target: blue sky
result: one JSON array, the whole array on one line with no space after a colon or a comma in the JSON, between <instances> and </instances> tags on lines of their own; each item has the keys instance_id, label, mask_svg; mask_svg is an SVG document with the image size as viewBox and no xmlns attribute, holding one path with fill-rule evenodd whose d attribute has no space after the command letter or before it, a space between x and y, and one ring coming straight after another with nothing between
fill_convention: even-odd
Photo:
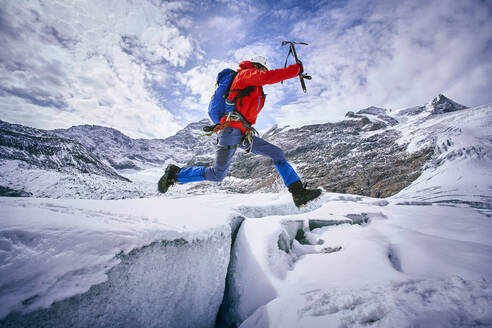
<instances>
[{"instance_id":1,"label":"blue sky","mask_svg":"<svg viewBox=\"0 0 492 328\"><path fill-rule=\"evenodd\" d=\"M308 46L298 46L298 52L313 80L307 82L308 93L303 93L297 79L266 87L267 102L258 119L257 128L264 129L274 124L295 126L341 120L347 111L373 106L398 109L424 104L440 93L468 106L474 106L492 102L492 7L491 1L472 0L300 1L165 1L149 0L133 1L119 0L27 1L3 0L0 7L0 108L2 120L45 129L64 128L80 124L94 124L113 127L132 137L161 138L171 135L187 124L204 118L217 72L226 67L235 68L240 61L259 55L267 56L273 68L282 67L288 50L280 45L283 40L307 41Z\"/></svg>"}]
</instances>

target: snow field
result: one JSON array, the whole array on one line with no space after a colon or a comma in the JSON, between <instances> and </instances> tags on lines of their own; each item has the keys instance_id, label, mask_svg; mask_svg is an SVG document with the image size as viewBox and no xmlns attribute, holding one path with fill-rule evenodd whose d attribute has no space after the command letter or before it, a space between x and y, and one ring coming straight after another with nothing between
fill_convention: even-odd
<instances>
[{"instance_id":1,"label":"snow field","mask_svg":"<svg viewBox=\"0 0 492 328\"><path fill-rule=\"evenodd\" d=\"M155 184L149 185L139 181L135 183L112 179L94 174L87 174L81 173L75 170L69 174L66 172L59 172L55 170L45 170L31 167L27 164L21 161L15 160L0 160L0 166L3 168L0 171L0 181L2 181L2 185L17 190L22 190L38 197L61 198L109 199L132 198L146 196L154 194Z\"/></svg>"},{"instance_id":2,"label":"snow field","mask_svg":"<svg viewBox=\"0 0 492 328\"><path fill-rule=\"evenodd\" d=\"M429 163L419 178L398 194L385 200L346 195L325 194L321 200L306 210L297 213L287 206L259 206L255 208L242 207L242 214L247 217L240 229L231 260L226 298L230 304L228 315L229 323L249 327L354 327L370 325L380 327L441 327L492 326L492 250L490 238L492 234L492 185L492 143L490 137L492 104L479 109L471 109L424 118L428 113L409 118L401 130L402 134L401 142L407 144L409 153L436 144L434 160Z\"/></svg>"},{"instance_id":3,"label":"snow field","mask_svg":"<svg viewBox=\"0 0 492 328\"><path fill-rule=\"evenodd\" d=\"M238 325L246 327L353 327L361 326L392 327L427 326L439 321L445 327L492 325L492 296L490 284L492 277L492 226L489 218L476 209L464 205L440 206L397 205L401 200L382 200L358 196L324 193L319 200L300 210L295 208L288 193L276 194L221 194L186 197L167 197L110 201L24 198L0 198L2 217L0 229L0 300L3 320L0 327L20 327L39 322L53 327L74 326L114 327L119 326L150 327L212 327L222 304L217 326ZM231 253L231 231L245 217L238 231Z\"/></svg>"},{"instance_id":4,"label":"snow field","mask_svg":"<svg viewBox=\"0 0 492 328\"><path fill-rule=\"evenodd\" d=\"M249 327L354 327L372 324L379 327L412 327L417 326L458 327L469 325L492 325L492 249L490 239L492 227L488 218L474 209L443 206L413 206L397 205L362 197L341 197L335 194L324 194L321 205L301 214L274 215L246 219L241 226L234 246L226 293L229 304L228 323ZM278 209L272 206L272 214Z\"/></svg>"},{"instance_id":5,"label":"snow field","mask_svg":"<svg viewBox=\"0 0 492 328\"><path fill-rule=\"evenodd\" d=\"M301 328L320 327L382 327L386 328L399 327L490 327L492 320L490 308L492 291L490 285L485 282L475 281L466 281L456 276L437 280L410 280L360 288L338 287L327 289L315 289L302 292L295 291L282 295L265 306L261 307L239 327L243 328L257 327L297 327ZM296 300L296 304L292 305L292 300Z\"/></svg>"}]
</instances>

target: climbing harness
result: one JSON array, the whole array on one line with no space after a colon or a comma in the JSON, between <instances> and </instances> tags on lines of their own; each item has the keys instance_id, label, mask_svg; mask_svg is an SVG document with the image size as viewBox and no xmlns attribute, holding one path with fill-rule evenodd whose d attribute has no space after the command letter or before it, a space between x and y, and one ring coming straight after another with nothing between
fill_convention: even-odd
<instances>
[{"instance_id":1,"label":"climbing harness","mask_svg":"<svg viewBox=\"0 0 492 328\"><path fill-rule=\"evenodd\" d=\"M246 153L247 153L251 152L253 145L254 140L255 138L258 133L255 129L251 127L251 129L248 129L245 133L243 138L241 142L241 145L246 148L245 149Z\"/></svg>"},{"instance_id":2,"label":"climbing harness","mask_svg":"<svg viewBox=\"0 0 492 328\"><path fill-rule=\"evenodd\" d=\"M203 127L203 131L206 132L200 136L210 136L214 133L220 134L225 128L231 125L232 121L227 121L222 124L219 123L214 125L206 126Z\"/></svg>"},{"instance_id":3,"label":"climbing harness","mask_svg":"<svg viewBox=\"0 0 492 328\"><path fill-rule=\"evenodd\" d=\"M244 129L246 130L240 144L244 147L246 152L251 152L252 147L255 136L259 134L257 131L252 125L244 116L244 115L237 110L237 102L239 99L239 105L241 106L244 97L249 95L256 88L253 86L248 86L243 89L233 89L229 90L227 94L229 94L232 92L238 92L232 100L226 99L225 103L226 107L225 122L221 124L217 124L210 126L206 126L202 129L206 132L203 136L210 136L214 133L218 134L217 135L217 144L219 144L219 134L222 133L225 128L230 126L234 122L241 122ZM231 108L233 110L227 110L227 108Z\"/></svg>"},{"instance_id":4,"label":"climbing harness","mask_svg":"<svg viewBox=\"0 0 492 328\"><path fill-rule=\"evenodd\" d=\"M245 149L246 153L250 153L253 145L254 139L258 134L258 132L246 118L238 111L234 110L234 111L228 113L225 122L221 124L217 124L209 126L205 126L203 129L206 133L201 136L210 136L214 133L218 134L217 135L217 145L222 148L219 144L219 136L225 128L230 126L234 122L241 122L243 126L246 130L240 143Z\"/></svg>"},{"instance_id":5,"label":"climbing harness","mask_svg":"<svg viewBox=\"0 0 492 328\"><path fill-rule=\"evenodd\" d=\"M229 113L226 119L226 122L240 121L246 130L240 144L245 148L246 153L250 153L253 146L254 139L258 134L258 132L246 118L239 112L239 111L235 110Z\"/></svg>"}]
</instances>

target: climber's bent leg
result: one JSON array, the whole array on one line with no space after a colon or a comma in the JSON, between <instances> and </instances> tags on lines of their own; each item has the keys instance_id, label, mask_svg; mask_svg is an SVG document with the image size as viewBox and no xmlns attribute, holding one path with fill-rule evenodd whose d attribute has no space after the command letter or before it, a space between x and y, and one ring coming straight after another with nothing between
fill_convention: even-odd
<instances>
[{"instance_id":1,"label":"climber's bent leg","mask_svg":"<svg viewBox=\"0 0 492 328\"><path fill-rule=\"evenodd\" d=\"M198 181L202 181L205 179L204 176L204 172L206 168L203 166L196 166L192 167L185 167L181 169L178 175L177 180L179 183L185 183Z\"/></svg>"},{"instance_id":2,"label":"climber's bent leg","mask_svg":"<svg viewBox=\"0 0 492 328\"><path fill-rule=\"evenodd\" d=\"M282 179L285 185L288 186L294 182L300 180L299 176L297 174L290 164L285 160L284 152L280 148L276 146L271 144L259 137L255 137L253 141L253 145L251 151L253 153L268 157L272 159L276 168Z\"/></svg>"},{"instance_id":3,"label":"climber's bent leg","mask_svg":"<svg viewBox=\"0 0 492 328\"><path fill-rule=\"evenodd\" d=\"M219 141L215 162L213 167L195 166L182 168L178 175L178 182L183 183L206 180L211 181L219 182L223 180L227 174L229 168L238 145L243 137L242 133L239 129L227 127L223 130L219 137Z\"/></svg>"},{"instance_id":4,"label":"climber's bent leg","mask_svg":"<svg viewBox=\"0 0 492 328\"><path fill-rule=\"evenodd\" d=\"M216 157L215 162L213 167L206 168L204 171L204 180L219 182L223 180L227 174L229 168L232 161L233 156L236 150L236 146L222 146L218 145L219 148L216 153Z\"/></svg>"}]
</instances>

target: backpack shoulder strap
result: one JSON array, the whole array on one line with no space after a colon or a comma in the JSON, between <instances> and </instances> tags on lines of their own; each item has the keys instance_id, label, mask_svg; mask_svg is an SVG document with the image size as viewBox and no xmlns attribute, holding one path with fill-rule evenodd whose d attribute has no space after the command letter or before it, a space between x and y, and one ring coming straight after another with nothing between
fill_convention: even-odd
<instances>
[{"instance_id":1,"label":"backpack shoulder strap","mask_svg":"<svg viewBox=\"0 0 492 328\"><path fill-rule=\"evenodd\" d=\"M254 91L255 86L248 86L243 89L233 89L228 92L238 92L236 96L232 99L231 103L236 103L239 98L240 100L240 105L242 105L242 101L244 97L248 95L252 92Z\"/></svg>"}]
</instances>

